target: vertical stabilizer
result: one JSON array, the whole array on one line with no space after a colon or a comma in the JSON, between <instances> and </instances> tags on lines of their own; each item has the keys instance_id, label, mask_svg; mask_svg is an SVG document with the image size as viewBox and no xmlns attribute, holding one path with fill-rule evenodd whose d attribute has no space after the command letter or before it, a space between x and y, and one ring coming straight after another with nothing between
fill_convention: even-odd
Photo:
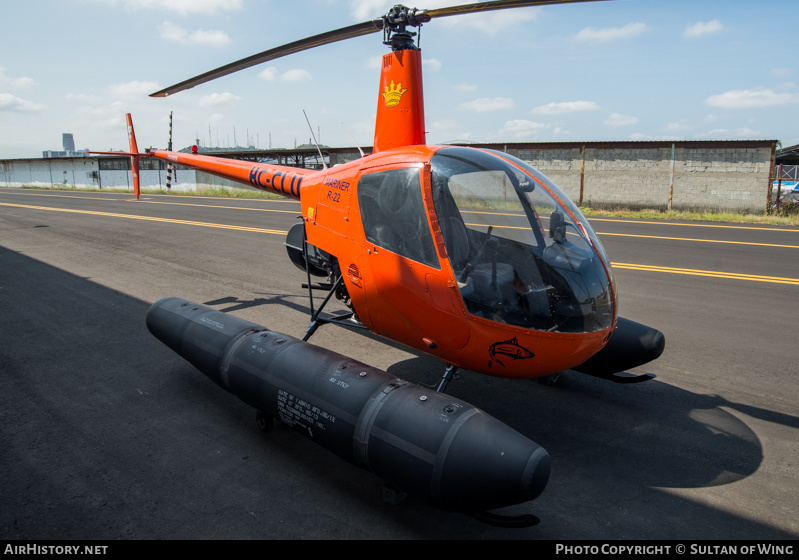
<instances>
[{"instance_id":1,"label":"vertical stabilizer","mask_svg":"<svg viewBox=\"0 0 799 560\"><path fill-rule=\"evenodd\" d=\"M133 126L131 114L126 114L128 135L129 139L129 150L131 154L131 165L134 190L137 200L139 199L140 193L139 166L139 160L138 149Z\"/></svg>"},{"instance_id":2,"label":"vertical stabilizer","mask_svg":"<svg viewBox=\"0 0 799 560\"><path fill-rule=\"evenodd\" d=\"M421 50L398 50L383 56L373 151L375 153L402 146L422 145L426 143L421 62Z\"/></svg>"}]
</instances>

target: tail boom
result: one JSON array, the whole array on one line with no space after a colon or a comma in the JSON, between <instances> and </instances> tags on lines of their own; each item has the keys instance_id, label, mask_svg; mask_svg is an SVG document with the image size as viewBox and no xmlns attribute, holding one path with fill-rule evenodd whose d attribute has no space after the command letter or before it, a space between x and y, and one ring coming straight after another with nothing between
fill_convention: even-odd
<instances>
[{"instance_id":1,"label":"tail boom","mask_svg":"<svg viewBox=\"0 0 799 560\"><path fill-rule=\"evenodd\" d=\"M300 200L300 190L303 178L319 172L313 170L257 163L205 155L157 150L149 150L146 155L159 159L190 168L203 171L236 182L296 200Z\"/></svg>"}]
</instances>

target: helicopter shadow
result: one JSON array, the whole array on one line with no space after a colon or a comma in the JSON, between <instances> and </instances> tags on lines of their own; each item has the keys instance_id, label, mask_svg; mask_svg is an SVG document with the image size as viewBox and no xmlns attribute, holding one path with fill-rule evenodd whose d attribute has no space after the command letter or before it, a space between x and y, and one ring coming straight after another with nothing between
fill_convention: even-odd
<instances>
[{"instance_id":1,"label":"helicopter shadow","mask_svg":"<svg viewBox=\"0 0 799 560\"><path fill-rule=\"evenodd\" d=\"M462 399L494 416L544 447L552 457L554 470L586 474L589 469L599 478L608 477L617 486L624 483L646 487L697 488L725 485L741 480L755 473L763 461L763 447L756 434L732 410L760 420L799 429L799 417L731 401L719 395L699 394L655 380L636 385L620 385L567 370L553 382L493 378L467 371L460 373L460 379L450 384L447 393ZM391 366L389 372L409 381L424 384L435 371L437 360L422 355Z\"/></svg>"},{"instance_id":2,"label":"helicopter shadow","mask_svg":"<svg viewBox=\"0 0 799 560\"><path fill-rule=\"evenodd\" d=\"M246 309L250 309L261 306L275 305L279 305L300 313L307 316L309 323L312 309L310 305L302 304L292 300L308 300L307 294L292 294L259 292L256 295L269 297L257 297L250 299L241 299L235 296L228 296L205 302L202 304L215 308L219 311L229 313ZM314 309L318 310L321 298L315 297L314 302ZM329 313L342 312L339 306L335 306L335 308L327 312Z\"/></svg>"},{"instance_id":3,"label":"helicopter shadow","mask_svg":"<svg viewBox=\"0 0 799 560\"><path fill-rule=\"evenodd\" d=\"M798 417L731 401L719 395L696 393L655 379L639 384L618 384L569 370L552 379L507 379L461 370L445 392L490 414L548 450L552 463L551 481L533 506L522 504L499 512L514 515L527 513L529 508L552 524L553 530L534 533L553 537L559 535L557 527L566 523L584 537L606 535L602 525L597 525L594 508L610 507L625 511L626 521L609 533L623 535L625 529L652 535L673 535L678 528L688 526L697 535L763 534L771 538L785 538L786 533L738 514L697 504L670 493L667 489L700 489L728 486L755 474L764 462L764 445L740 414L799 429ZM305 440L292 438L290 428L273 432L269 440L292 450L280 459L297 469L336 488L349 507L380 514L383 522L427 535L426 520L448 527L448 534L472 538L518 538L520 533L502 533L476 522L463 523L463 517L429 509L414 501L403 502L403 508L383 509L375 500L375 493L380 491L380 480L368 478L352 484L351 470L318 461L319 449ZM439 359L361 330L359 335L412 355L386 366L387 372L406 381L435 390L446 364ZM307 315L311 309L294 294L263 294L252 299L222 298L208 303L234 310L263 306L279 306Z\"/></svg>"},{"instance_id":4,"label":"helicopter shadow","mask_svg":"<svg viewBox=\"0 0 799 560\"><path fill-rule=\"evenodd\" d=\"M264 294L273 296L269 298L256 298L247 300L243 300L233 296L228 296L205 302L202 305L213 307L222 312L228 313L276 303L284 298L289 296L283 296L276 294ZM294 306L299 308L302 306Z\"/></svg>"},{"instance_id":5,"label":"helicopter shadow","mask_svg":"<svg viewBox=\"0 0 799 560\"><path fill-rule=\"evenodd\" d=\"M698 394L656 380L630 385L617 384L570 370L561 373L556 379L521 380L492 377L461 370L446 392L481 409L507 424L547 449L559 470L585 470L587 464L600 476L616 477L622 468L629 483L655 487L698 488L728 484L742 479L756 472L763 459L763 448L755 433L729 410L790 427L799 428L799 418L729 400L717 395ZM388 373L409 382L435 389L446 367L442 361L367 331L360 331L360 335L416 356L393 364L387 368ZM262 293L265 297L243 300L232 296L205 303L226 312L268 305L280 305L309 316L310 306L293 301L298 295Z\"/></svg>"}]
</instances>

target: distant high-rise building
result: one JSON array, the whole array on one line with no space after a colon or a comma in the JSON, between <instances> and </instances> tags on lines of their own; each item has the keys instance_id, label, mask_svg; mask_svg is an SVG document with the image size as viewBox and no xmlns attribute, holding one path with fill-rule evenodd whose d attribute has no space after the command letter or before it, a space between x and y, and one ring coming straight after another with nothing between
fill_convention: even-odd
<instances>
[{"instance_id":1,"label":"distant high-rise building","mask_svg":"<svg viewBox=\"0 0 799 560\"><path fill-rule=\"evenodd\" d=\"M75 147L74 138L72 133L62 133L62 143L64 151L69 152L75 152Z\"/></svg>"},{"instance_id":2,"label":"distant high-rise building","mask_svg":"<svg viewBox=\"0 0 799 560\"><path fill-rule=\"evenodd\" d=\"M56 151L48 150L42 152L44 158L76 157L86 157L89 155L87 150L76 150L75 148L74 137L72 133L62 133L62 137L63 151Z\"/></svg>"}]
</instances>

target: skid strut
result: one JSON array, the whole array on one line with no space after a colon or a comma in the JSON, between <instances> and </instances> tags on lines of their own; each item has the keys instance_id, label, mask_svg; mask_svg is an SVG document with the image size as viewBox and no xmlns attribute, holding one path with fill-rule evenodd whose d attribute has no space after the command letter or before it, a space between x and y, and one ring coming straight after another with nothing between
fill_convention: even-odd
<instances>
[{"instance_id":1,"label":"skid strut","mask_svg":"<svg viewBox=\"0 0 799 560\"><path fill-rule=\"evenodd\" d=\"M354 312L346 312L342 314L334 315L323 315L323 310L332 297L343 283L343 277L339 276L335 283L331 284L313 284L309 282L302 287L308 287L311 310L311 322L302 340L307 342L321 325L329 323L335 323L358 328L366 328L353 320L355 316ZM317 310L314 309L314 301L312 291L315 289L329 289L328 293Z\"/></svg>"}]
</instances>

